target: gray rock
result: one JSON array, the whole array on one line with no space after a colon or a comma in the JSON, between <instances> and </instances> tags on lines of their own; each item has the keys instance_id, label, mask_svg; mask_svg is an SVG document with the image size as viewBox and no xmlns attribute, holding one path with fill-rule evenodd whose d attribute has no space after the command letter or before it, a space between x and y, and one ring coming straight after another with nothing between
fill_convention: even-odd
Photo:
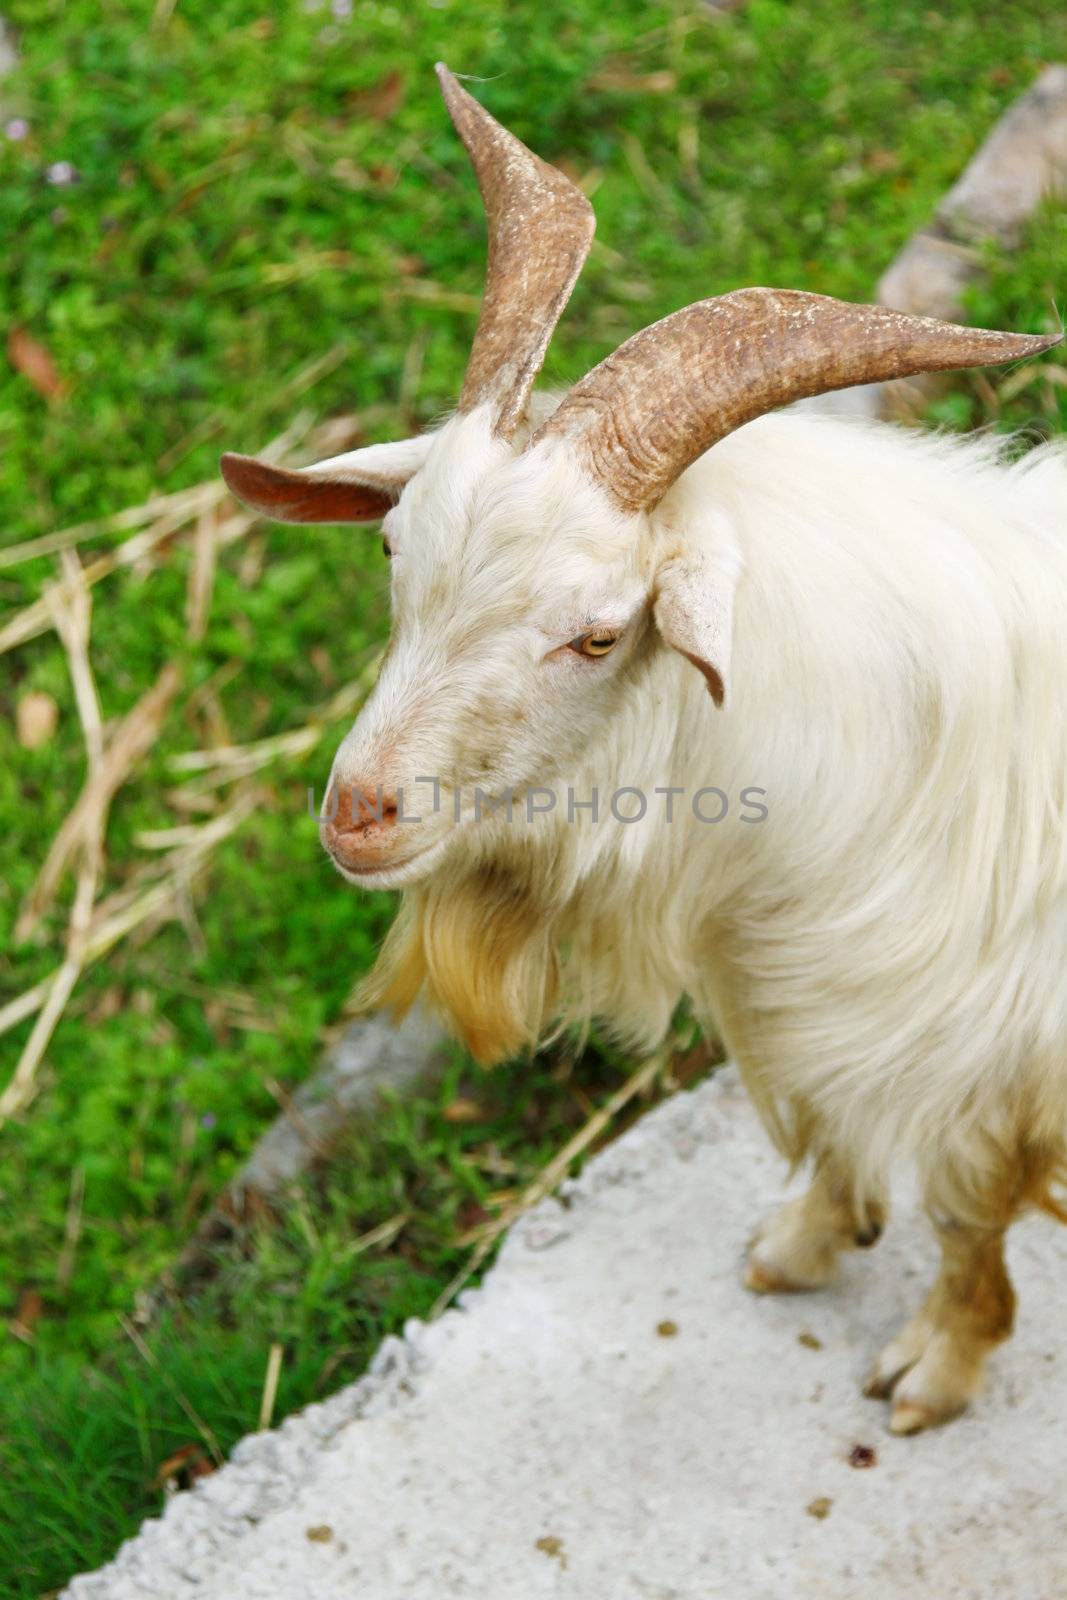
<instances>
[{"instance_id":1,"label":"gray rock","mask_svg":"<svg viewBox=\"0 0 1067 1600\"><path fill-rule=\"evenodd\" d=\"M443 1028L422 1006L415 1006L399 1026L378 1013L355 1021L312 1078L295 1093L291 1103L256 1144L240 1172L228 1188L227 1208L240 1210L248 1194L270 1199L327 1153L340 1132L357 1121L369 1119L378 1110L383 1090L400 1096L440 1080L448 1057L448 1041Z\"/></svg>"},{"instance_id":2,"label":"gray rock","mask_svg":"<svg viewBox=\"0 0 1067 1600\"><path fill-rule=\"evenodd\" d=\"M1067 194L1067 65L1047 67L1029 90L1003 116L952 189L944 197L931 224L913 236L879 282L876 294L879 303L907 312L957 321L964 319L964 292L982 273L981 243L993 239L1007 250L1019 245L1026 223L1046 198ZM888 413L910 413L937 391L940 380L934 376L884 385L880 405Z\"/></svg>"}]
</instances>

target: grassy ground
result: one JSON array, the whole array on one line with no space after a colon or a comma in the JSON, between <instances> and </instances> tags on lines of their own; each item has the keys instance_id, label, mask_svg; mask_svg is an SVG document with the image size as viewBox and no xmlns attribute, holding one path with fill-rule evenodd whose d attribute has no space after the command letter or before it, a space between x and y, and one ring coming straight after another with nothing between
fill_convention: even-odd
<instances>
[{"instance_id":1,"label":"grassy ground","mask_svg":"<svg viewBox=\"0 0 1067 1600\"><path fill-rule=\"evenodd\" d=\"M252 4L247 0L8 0L4 11L21 32L23 64L0 95L0 302L5 330L24 330L0 368L0 544L20 542L212 477L220 447L257 450L304 406L320 417L356 410L368 440L419 426L453 402L476 312L484 244L475 186L435 92L433 60L485 77L485 103L543 154L582 177L599 211L599 242L551 354L548 378L568 380L639 325L689 300L752 281L862 297L1040 63L1067 56L1067 27L1059 0L922 6L891 0L758 1L715 21L697 3L387 4ZM183 914L122 943L83 977L46 1053L34 1101L0 1137L0 1439L0 1593L34 1597L100 1560L160 1501L160 1465L187 1445L186 1477L256 1423L270 1344L283 1344L279 1414L357 1374L381 1334L429 1307L464 1255L456 1240L502 1191L524 1181L618 1081L621 1064L600 1052L570 1071L553 1062L487 1078L462 1062L432 1101L388 1108L373 1139L361 1133L280 1219L226 1259L213 1289L135 1343L138 1298L175 1256L286 1090L308 1072L390 915L389 898L351 893L325 866L303 800L307 784L321 785L342 721L309 754L265 766L256 810L214 856ZM377 541L356 530L257 528L221 552L205 636L190 642L184 620L193 542L186 532L96 590L91 654L105 719L123 716L171 661L182 683L158 736L111 810L103 893L120 894L151 857L142 832L209 820L170 763L179 753L297 728L364 666L388 619ZM0 1004L54 970L69 909L69 883L33 942L14 942L17 912L83 780L85 760L65 654L49 630L0 659ZM974 318L1018 329L1042 329L1067 268L1067 219L1049 211L1011 262L993 258ZM1001 406L994 388L964 379L938 409L940 421L1063 428L1067 396L1042 380ZM0 605L12 616L57 575L53 556L0 568ZM58 702L57 734L33 752L17 743L11 714L31 689ZM27 1021L1 1041L6 1081L30 1030ZM354 1248L363 1234L402 1215L392 1243ZM118 542L106 532L85 544L86 560ZM475 1104L474 1121L457 1120L456 1099Z\"/></svg>"}]
</instances>

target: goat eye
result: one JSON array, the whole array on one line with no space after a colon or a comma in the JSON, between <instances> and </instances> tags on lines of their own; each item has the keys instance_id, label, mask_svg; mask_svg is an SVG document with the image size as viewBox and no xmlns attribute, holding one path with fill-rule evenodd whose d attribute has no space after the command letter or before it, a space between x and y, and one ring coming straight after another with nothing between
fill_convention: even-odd
<instances>
[{"instance_id":1,"label":"goat eye","mask_svg":"<svg viewBox=\"0 0 1067 1600\"><path fill-rule=\"evenodd\" d=\"M382 547L384 555L388 558L391 558L392 554L392 547L387 536L383 536L382 541Z\"/></svg>"},{"instance_id":2,"label":"goat eye","mask_svg":"<svg viewBox=\"0 0 1067 1600\"><path fill-rule=\"evenodd\" d=\"M618 641L619 635L603 631L597 631L581 636L569 642L569 648L582 655L595 658L607 655Z\"/></svg>"}]
</instances>

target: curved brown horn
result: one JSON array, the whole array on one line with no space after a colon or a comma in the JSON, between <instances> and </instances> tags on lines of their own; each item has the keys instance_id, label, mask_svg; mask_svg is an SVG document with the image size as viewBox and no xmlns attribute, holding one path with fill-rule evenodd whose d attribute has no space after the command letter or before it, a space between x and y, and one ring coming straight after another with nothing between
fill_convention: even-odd
<instances>
[{"instance_id":1,"label":"curved brown horn","mask_svg":"<svg viewBox=\"0 0 1067 1600\"><path fill-rule=\"evenodd\" d=\"M487 402L495 406L495 431L510 438L522 418L530 390L542 364L546 348L588 254L595 226L593 210L582 192L557 170L543 162L497 122L461 86L447 67L439 63L436 69L446 106L472 161L486 211L488 226L488 259L485 294L459 404L460 412Z\"/></svg>"},{"instance_id":2,"label":"curved brown horn","mask_svg":"<svg viewBox=\"0 0 1067 1600\"><path fill-rule=\"evenodd\" d=\"M935 371L1006 362L1042 353L1061 341L1062 335L1028 336L963 327L874 306L852 304L805 292L753 287L696 303L635 334L577 384L529 443L557 435L572 439L585 469L607 489L622 509L630 512L653 507L687 466L716 442L755 417L794 400L850 386Z\"/></svg>"}]
</instances>

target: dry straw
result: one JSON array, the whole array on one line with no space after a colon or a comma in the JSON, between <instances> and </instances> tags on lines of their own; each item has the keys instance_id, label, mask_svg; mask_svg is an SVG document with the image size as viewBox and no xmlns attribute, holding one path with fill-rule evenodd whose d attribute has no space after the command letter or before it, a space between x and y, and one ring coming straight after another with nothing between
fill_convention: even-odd
<instances>
[{"instance_id":1,"label":"dry straw","mask_svg":"<svg viewBox=\"0 0 1067 1600\"><path fill-rule=\"evenodd\" d=\"M118 571L133 569L149 577L167 549L180 540L192 550L184 616L193 642L205 637L219 552L248 533L256 518L229 502L223 483L217 479L152 499L110 517L61 530L0 551L0 567L9 568L47 556L56 557L57 572L42 594L0 626L0 654L54 629L66 656L86 757L84 784L50 844L16 921L15 938L20 942L43 938L66 876L73 875L74 891L56 966L49 975L0 1007L0 1035L35 1017L10 1079L0 1094L0 1124L24 1112L35 1096L44 1055L83 972L135 931L146 932L172 918L191 923L191 891L221 847L247 819L262 796L250 779L276 760L308 754L337 720L354 714L375 679L376 660L311 714L307 724L246 746L197 751L174 763L180 772L200 775L171 794L176 810L205 812L207 820L143 834L137 844L159 854L130 873L121 889L103 897L108 821L113 802L155 745L182 689L182 675L175 662L165 664L153 685L124 717L108 726L101 713L91 657L93 594L99 584ZM314 426L311 414L303 411L266 449L267 458L279 462L330 455L352 445L369 418L344 416ZM307 388L344 355L339 348L295 376L292 392ZM83 562L78 549L121 533L129 535L116 546Z\"/></svg>"}]
</instances>

